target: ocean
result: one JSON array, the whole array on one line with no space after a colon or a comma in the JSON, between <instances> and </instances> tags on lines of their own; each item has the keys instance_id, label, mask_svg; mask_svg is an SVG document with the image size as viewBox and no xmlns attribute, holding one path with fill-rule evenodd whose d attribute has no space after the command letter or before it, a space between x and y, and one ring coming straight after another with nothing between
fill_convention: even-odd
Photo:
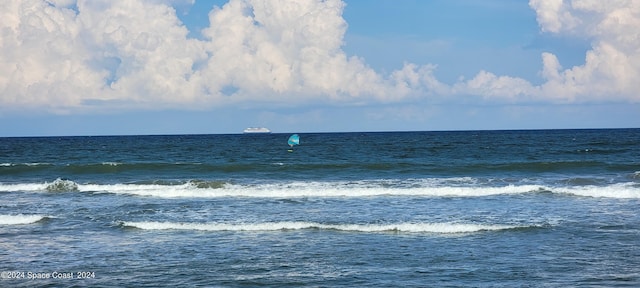
<instances>
[{"instance_id":1,"label":"ocean","mask_svg":"<svg viewBox=\"0 0 640 288\"><path fill-rule=\"evenodd\" d=\"M300 144L288 152L287 134L258 134L59 137L30 137L0 138L0 287L486 287L640 287L640 129L597 129L587 130L462 131L437 132L300 133Z\"/></svg>"}]
</instances>

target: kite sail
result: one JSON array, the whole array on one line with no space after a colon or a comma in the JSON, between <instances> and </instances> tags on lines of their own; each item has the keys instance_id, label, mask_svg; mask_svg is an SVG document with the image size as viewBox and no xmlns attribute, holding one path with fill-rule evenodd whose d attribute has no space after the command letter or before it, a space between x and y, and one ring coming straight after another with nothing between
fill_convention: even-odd
<instances>
[{"instance_id":1,"label":"kite sail","mask_svg":"<svg viewBox=\"0 0 640 288\"><path fill-rule=\"evenodd\" d=\"M294 134L290 136L288 140L288 144L291 148L292 147L295 145L299 145L299 138L298 134Z\"/></svg>"}]
</instances>

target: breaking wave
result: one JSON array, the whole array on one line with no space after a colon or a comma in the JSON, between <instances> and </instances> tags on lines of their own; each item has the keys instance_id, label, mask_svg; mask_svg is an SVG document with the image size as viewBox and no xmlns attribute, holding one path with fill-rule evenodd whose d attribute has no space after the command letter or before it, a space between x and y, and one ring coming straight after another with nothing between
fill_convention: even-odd
<instances>
[{"instance_id":1,"label":"breaking wave","mask_svg":"<svg viewBox=\"0 0 640 288\"><path fill-rule=\"evenodd\" d=\"M186 230L207 231L216 232L221 231L244 232L267 232L274 231L307 230L313 229L320 230L327 230L351 232L376 233L386 233L390 232L405 233L421 233L452 234L469 233L527 228L522 226L487 224L442 223L409 223L387 224L326 224L310 222L283 222L249 223L234 224L226 223L195 223L173 222L122 222L120 226L148 230Z\"/></svg>"},{"instance_id":2,"label":"breaking wave","mask_svg":"<svg viewBox=\"0 0 640 288\"><path fill-rule=\"evenodd\" d=\"M496 186L491 183L482 182L472 178L445 178L441 179L400 179L345 181L303 181L250 183L235 183L224 181L214 181L196 180L171 182L167 181L155 181L135 183L101 184L80 184L67 179L57 179L53 182L14 184L0 184L0 192L77 192L108 193L135 196L170 198L207 198L230 197L287 198L312 197L366 197L389 196L438 197L482 197L498 195L515 195L531 193L537 193L578 196L582 197L640 199L640 184L633 182L627 182L602 185L593 185L594 181L576 180L561 185L523 184L513 184ZM573 185L577 182L584 185Z\"/></svg>"},{"instance_id":3,"label":"breaking wave","mask_svg":"<svg viewBox=\"0 0 640 288\"><path fill-rule=\"evenodd\" d=\"M572 187L561 187L553 189L554 192L564 194L587 197L604 198L636 199L640 199L640 185L633 183L618 183L605 186L598 186L592 185Z\"/></svg>"},{"instance_id":4,"label":"breaking wave","mask_svg":"<svg viewBox=\"0 0 640 288\"><path fill-rule=\"evenodd\" d=\"M16 215L0 215L0 225L17 225L32 224L43 220L48 218L47 216L37 215L27 215L20 214Z\"/></svg>"},{"instance_id":5,"label":"breaking wave","mask_svg":"<svg viewBox=\"0 0 640 288\"><path fill-rule=\"evenodd\" d=\"M63 192L78 191L78 184L71 180L58 178L54 181L46 186L46 191L53 192Z\"/></svg>"}]
</instances>

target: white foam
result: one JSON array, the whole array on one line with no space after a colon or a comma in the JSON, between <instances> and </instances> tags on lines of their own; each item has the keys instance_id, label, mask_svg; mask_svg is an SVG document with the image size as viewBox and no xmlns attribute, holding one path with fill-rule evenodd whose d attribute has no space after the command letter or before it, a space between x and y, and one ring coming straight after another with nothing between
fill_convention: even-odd
<instances>
[{"instance_id":1,"label":"white foam","mask_svg":"<svg viewBox=\"0 0 640 288\"><path fill-rule=\"evenodd\" d=\"M60 180L44 183L4 184L0 183L0 192L51 192L53 184L63 181L66 188L56 190L101 193L108 193L166 198L209 198L232 197L281 198L319 197L366 197L389 196L444 197L483 197L495 195L515 195L543 191L580 196L614 198L631 198L640 199L640 185L633 182L612 184L605 186L567 186L553 187L538 185L512 185L492 187L476 183L474 179L464 179L437 178L431 179L337 181L314 181L304 182L300 181L252 184L240 184L222 183L214 185L200 185L196 182L191 182L175 185L149 184L78 184L69 180Z\"/></svg>"},{"instance_id":2,"label":"white foam","mask_svg":"<svg viewBox=\"0 0 640 288\"><path fill-rule=\"evenodd\" d=\"M22 191L27 192L36 192L73 191L77 191L79 185L73 181L59 178L51 182L37 183L28 183L6 184L0 183L0 192L18 192Z\"/></svg>"},{"instance_id":3,"label":"white foam","mask_svg":"<svg viewBox=\"0 0 640 288\"><path fill-rule=\"evenodd\" d=\"M42 166L53 165L49 163L33 162L31 163L0 163L0 167L7 167L24 166Z\"/></svg>"},{"instance_id":4,"label":"white foam","mask_svg":"<svg viewBox=\"0 0 640 288\"><path fill-rule=\"evenodd\" d=\"M16 215L0 215L0 225L17 225L30 224L35 223L45 218L47 216L37 215L27 215L20 214Z\"/></svg>"},{"instance_id":5,"label":"white foam","mask_svg":"<svg viewBox=\"0 0 640 288\"><path fill-rule=\"evenodd\" d=\"M505 194L521 194L541 190L542 186L530 185L495 187L393 187L387 187L383 185L367 183L322 182L294 182L288 183L250 185L226 184L219 188L199 188L191 183L179 185L148 185L126 184L102 185L79 185L78 190L83 191L103 192L168 198L189 197L201 197L206 198L229 197L289 198L306 197L357 197L388 196L425 196L442 197L446 196L475 197Z\"/></svg>"},{"instance_id":6,"label":"white foam","mask_svg":"<svg viewBox=\"0 0 640 288\"><path fill-rule=\"evenodd\" d=\"M17 184L0 184L0 192L8 192L29 191L45 191L47 186L48 186L48 183L19 183Z\"/></svg>"},{"instance_id":7,"label":"white foam","mask_svg":"<svg viewBox=\"0 0 640 288\"><path fill-rule=\"evenodd\" d=\"M212 198L228 196L232 196L228 190L225 194L225 189L221 188L198 188L194 183L187 183L179 185L170 185L148 184L141 185L139 184L119 184L107 185L95 184L79 185L78 190L81 192L100 192L107 193L124 194L140 196L147 196L167 198L178 198L182 197L189 198L196 198L200 197L205 198Z\"/></svg>"},{"instance_id":8,"label":"white foam","mask_svg":"<svg viewBox=\"0 0 640 288\"><path fill-rule=\"evenodd\" d=\"M564 187L552 189L555 192L574 195L578 196L602 198L638 199L640 199L640 188L638 184L630 183L618 183L606 186L586 186Z\"/></svg>"},{"instance_id":9,"label":"white foam","mask_svg":"<svg viewBox=\"0 0 640 288\"><path fill-rule=\"evenodd\" d=\"M380 181L294 182L254 184L222 184L218 187L198 187L197 183L191 182L178 185L143 184L78 184L69 180L57 180L50 183L34 184L0 184L0 190L5 192L28 191L42 192L50 190L51 185L63 181L74 191L85 192L97 192L168 198L189 197L201 197L205 198L228 197L291 198L302 197L363 197L393 195L400 196L457 196L466 197L525 193L541 189L541 186L529 185L494 187L468 187L442 186L426 181L406 180L409 184L399 180Z\"/></svg>"},{"instance_id":10,"label":"white foam","mask_svg":"<svg viewBox=\"0 0 640 288\"><path fill-rule=\"evenodd\" d=\"M260 231L265 232L310 229L330 230L356 232L373 233L393 232L450 234L467 233L502 230L521 228L520 226L485 224L445 223L410 223L388 224L325 224L309 222L277 222L255 223L242 223L238 224L224 223L195 223L173 222L154 222L123 222L122 225L128 227L133 227L145 230L176 230L219 231Z\"/></svg>"}]
</instances>

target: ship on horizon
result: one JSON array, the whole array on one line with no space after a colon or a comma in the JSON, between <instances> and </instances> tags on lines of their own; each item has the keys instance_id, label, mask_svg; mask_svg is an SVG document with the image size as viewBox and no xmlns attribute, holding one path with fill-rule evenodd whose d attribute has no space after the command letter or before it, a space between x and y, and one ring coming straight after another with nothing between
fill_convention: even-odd
<instances>
[{"instance_id":1,"label":"ship on horizon","mask_svg":"<svg viewBox=\"0 0 640 288\"><path fill-rule=\"evenodd\" d=\"M244 135L245 134L267 134L272 132L267 128L261 127L260 127L250 127L243 130Z\"/></svg>"}]
</instances>

